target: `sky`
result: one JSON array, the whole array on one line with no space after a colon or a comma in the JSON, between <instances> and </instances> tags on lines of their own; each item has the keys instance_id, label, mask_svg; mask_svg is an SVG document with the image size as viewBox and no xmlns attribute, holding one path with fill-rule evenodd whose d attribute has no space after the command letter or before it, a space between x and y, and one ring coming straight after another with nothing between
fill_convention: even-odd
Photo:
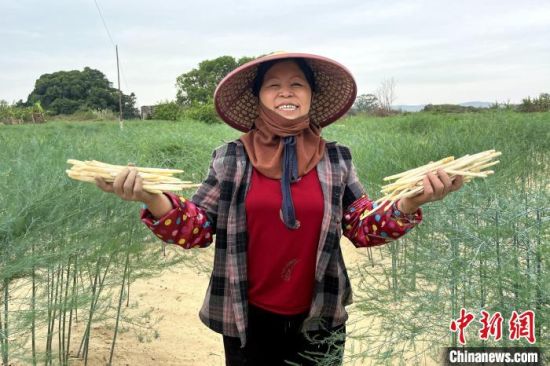
<instances>
[{"instance_id":1,"label":"sky","mask_svg":"<svg viewBox=\"0 0 550 366\"><path fill-rule=\"evenodd\" d=\"M81 70L86 66L102 71L115 86L117 78L115 48L118 44L121 67L121 86L124 93L135 92L139 106L176 99L176 77L197 67L200 61L226 55L235 57L256 56L280 50L318 54L335 60L345 65L355 77L359 94L375 92L384 80L395 79L395 104L459 103L473 101L520 103L523 98L550 91L550 1L509 0L465 1L432 0L418 1L366 0L242 1L110 0L54 0L47 3L27 0L0 0L0 98L12 102L26 99L40 75L63 70ZM105 28L96 6L96 1L106 23Z\"/></svg>"}]
</instances>

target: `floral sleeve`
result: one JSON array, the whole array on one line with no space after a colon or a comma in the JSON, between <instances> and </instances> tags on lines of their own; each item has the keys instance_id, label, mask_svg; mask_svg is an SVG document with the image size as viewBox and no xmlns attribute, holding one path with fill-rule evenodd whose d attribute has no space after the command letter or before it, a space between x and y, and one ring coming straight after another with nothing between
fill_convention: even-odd
<instances>
[{"instance_id":1,"label":"floral sleeve","mask_svg":"<svg viewBox=\"0 0 550 366\"><path fill-rule=\"evenodd\" d=\"M164 192L172 204L173 209L157 220L147 208L145 205L141 210L140 215L141 221L158 237L165 242L177 245L186 249L198 247L206 247L212 243L213 229L204 209L196 205L191 201L186 199L171 192Z\"/></svg>"},{"instance_id":2,"label":"floral sleeve","mask_svg":"<svg viewBox=\"0 0 550 366\"><path fill-rule=\"evenodd\" d=\"M348 206L344 214L342 223L344 231L343 234L352 241L356 247L363 247L381 245L397 239L404 235L410 230L422 221L422 212L420 208L414 214L404 214L397 209L397 202L392 205L386 212L382 212L382 206L376 211L363 218L363 214L378 206L365 194Z\"/></svg>"}]
</instances>

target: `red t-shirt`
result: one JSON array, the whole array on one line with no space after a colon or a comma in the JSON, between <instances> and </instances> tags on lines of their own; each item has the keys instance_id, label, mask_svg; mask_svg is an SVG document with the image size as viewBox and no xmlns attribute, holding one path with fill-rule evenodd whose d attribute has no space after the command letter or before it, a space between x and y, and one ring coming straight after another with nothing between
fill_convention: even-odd
<instances>
[{"instance_id":1,"label":"red t-shirt","mask_svg":"<svg viewBox=\"0 0 550 366\"><path fill-rule=\"evenodd\" d=\"M296 230L287 229L280 216L282 201L281 184L280 180L268 178L253 168L251 184L245 201L248 232L248 277L249 285L248 294L250 303L272 312L286 315L307 312L310 308L315 275L316 256L323 215L324 205L323 194L315 167L299 180L290 185L296 217L300 222L300 227Z\"/></svg>"}]
</instances>

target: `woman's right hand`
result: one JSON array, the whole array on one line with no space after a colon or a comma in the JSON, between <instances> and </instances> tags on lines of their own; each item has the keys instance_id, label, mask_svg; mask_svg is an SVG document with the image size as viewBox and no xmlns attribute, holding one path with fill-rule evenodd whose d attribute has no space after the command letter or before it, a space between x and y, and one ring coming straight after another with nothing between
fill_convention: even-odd
<instances>
[{"instance_id":1,"label":"woman's right hand","mask_svg":"<svg viewBox=\"0 0 550 366\"><path fill-rule=\"evenodd\" d=\"M104 178L98 177L95 178L96 184L100 189L106 192L115 194L124 200L131 201L139 201L148 204L163 195L150 193L144 190L143 189L143 179L139 174L136 168L132 167L129 163L129 167L125 168L117 175L112 183L105 182Z\"/></svg>"}]
</instances>

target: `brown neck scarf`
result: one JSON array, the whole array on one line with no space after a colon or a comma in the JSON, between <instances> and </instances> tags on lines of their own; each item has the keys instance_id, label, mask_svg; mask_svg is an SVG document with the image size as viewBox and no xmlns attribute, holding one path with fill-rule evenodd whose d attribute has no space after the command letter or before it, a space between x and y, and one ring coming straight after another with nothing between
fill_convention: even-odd
<instances>
[{"instance_id":1,"label":"brown neck scarf","mask_svg":"<svg viewBox=\"0 0 550 366\"><path fill-rule=\"evenodd\" d=\"M287 119L266 107L260 102L259 115L255 122L253 129L239 138L242 141L253 166L264 175L273 179L280 179L282 175L282 169L284 144L282 137L295 136L298 168L298 176L303 176L316 166L323 156L325 148L325 141L320 135L322 129L318 126L310 123L308 115L295 119Z\"/></svg>"},{"instance_id":2,"label":"brown neck scarf","mask_svg":"<svg viewBox=\"0 0 550 366\"><path fill-rule=\"evenodd\" d=\"M242 141L253 166L262 174L273 179L281 179L281 185L283 200L280 214L283 221L289 229L299 229L300 223L296 219L289 185L294 182L314 168L324 155L325 141L320 135L321 128L311 123L308 115L292 120L283 117L266 107L260 102L259 109L259 116L255 121L255 126L252 130L240 137Z\"/></svg>"}]
</instances>

